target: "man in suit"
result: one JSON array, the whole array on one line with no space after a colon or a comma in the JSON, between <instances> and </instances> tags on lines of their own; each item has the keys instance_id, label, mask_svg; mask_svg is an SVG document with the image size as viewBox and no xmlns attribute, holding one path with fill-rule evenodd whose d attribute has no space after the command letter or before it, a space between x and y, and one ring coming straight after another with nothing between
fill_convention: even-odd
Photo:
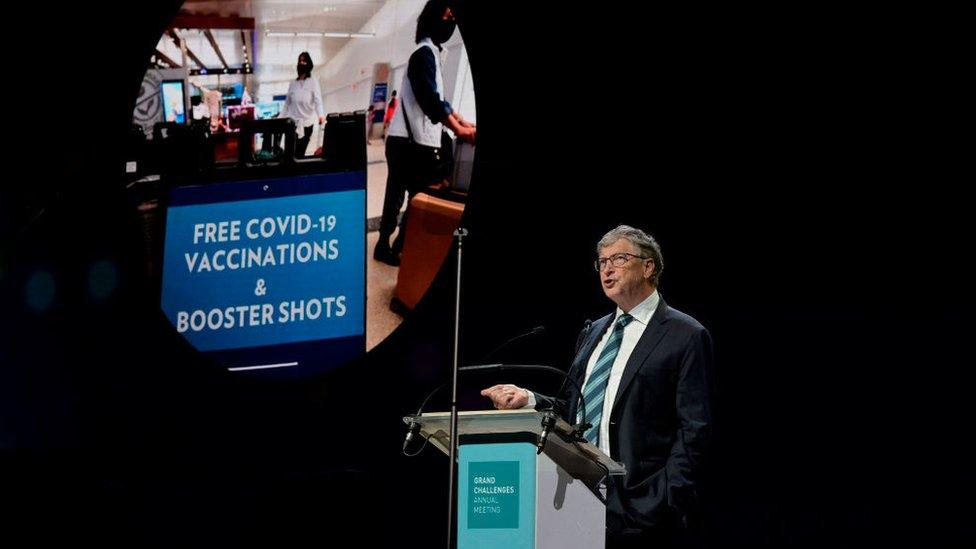
<instances>
[{"instance_id":1,"label":"man in suit","mask_svg":"<svg viewBox=\"0 0 976 549\"><path fill-rule=\"evenodd\" d=\"M656 289L664 266L659 245L649 234L623 224L607 233L598 243L596 266L604 293L617 305L616 311L596 321L580 334L576 356L568 373L582 386L587 422L593 424L583 435L615 460L627 465L624 477L612 477L607 490L608 547L666 545L676 528L686 527L697 518L701 469L712 420L709 393L713 345L708 331L693 318L668 306ZM566 382L556 397L549 397L510 384L496 385L481 391L500 409L553 407L573 424L580 422L577 391Z\"/></svg>"}]
</instances>

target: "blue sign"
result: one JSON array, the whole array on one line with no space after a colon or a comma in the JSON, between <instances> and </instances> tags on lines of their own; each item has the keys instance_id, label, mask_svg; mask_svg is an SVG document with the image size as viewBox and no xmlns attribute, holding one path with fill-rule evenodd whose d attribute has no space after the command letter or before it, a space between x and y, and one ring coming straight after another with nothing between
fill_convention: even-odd
<instances>
[{"instance_id":1,"label":"blue sign","mask_svg":"<svg viewBox=\"0 0 976 549\"><path fill-rule=\"evenodd\" d=\"M301 366L307 371L331 368L365 352L365 173L351 172L254 181L243 181L173 189L166 219L161 301L162 310L178 332L198 350L212 353L229 368L243 370Z\"/></svg>"},{"instance_id":2,"label":"blue sign","mask_svg":"<svg viewBox=\"0 0 976 549\"><path fill-rule=\"evenodd\" d=\"M387 103L387 95L388 85L385 83L375 83L373 89L372 101L371 103L375 109L372 115L372 120L369 120L368 123L382 123Z\"/></svg>"},{"instance_id":3,"label":"blue sign","mask_svg":"<svg viewBox=\"0 0 976 549\"><path fill-rule=\"evenodd\" d=\"M385 105L387 98L387 93L388 85L385 83L375 83L373 89L372 103L375 105L379 103L380 104Z\"/></svg>"}]
</instances>

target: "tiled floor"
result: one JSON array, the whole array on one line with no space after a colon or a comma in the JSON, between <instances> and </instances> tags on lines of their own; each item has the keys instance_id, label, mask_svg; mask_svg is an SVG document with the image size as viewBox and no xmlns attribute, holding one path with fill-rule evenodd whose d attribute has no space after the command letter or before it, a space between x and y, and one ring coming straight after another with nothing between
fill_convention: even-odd
<instances>
[{"instance_id":1,"label":"tiled floor","mask_svg":"<svg viewBox=\"0 0 976 549\"><path fill-rule=\"evenodd\" d=\"M378 239L378 231L367 233L367 352L381 342L397 328L402 321L402 317L390 310L389 306L396 284L398 268L372 260L372 252ZM384 154L383 140L374 140L367 148L367 219L381 217L386 183L387 167Z\"/></svg>"},{"instance_id":2,"label":"tiled floor","mask_svg":"<svg viewBox=\"0 0 976 549\"><path fill-rule=\"evenodd\" d=\"M390 310L389 305L395 290L398 268L376 261L372 259L372 251L378 238L378 232L367 233L367 249L368 253L367 266L367 352L381 342L397 328L402 321L402 317Z\"/></svg>"},{"instance_id":3,"label":"tiled floor","mask_svg":"<svg viewBox=\"0 0 976 549\"><path fill-rule=\"evenodd\" d=\"M386 184L387 168L384 151L384 145L382 140L374 140L367 148L367 219L381 217Z\"/></svg>"}]
</instances>

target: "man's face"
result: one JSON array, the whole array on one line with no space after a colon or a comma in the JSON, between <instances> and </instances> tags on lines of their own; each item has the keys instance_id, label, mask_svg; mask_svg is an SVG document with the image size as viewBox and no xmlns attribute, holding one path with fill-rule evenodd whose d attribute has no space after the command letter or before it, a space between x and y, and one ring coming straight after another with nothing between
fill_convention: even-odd
<instances>
[{"instance_id":1,"label":"man's face","mask_svg":"<svg viewBox=\"0 0 976 549\"><path fill-rule=\"evenodd\" d=\"M655 268L653 260L641 259L639 249L626 238L620 238L612 244L601 249L599 255L600 259L608 258L627 259L621 266L614 266L613 261L605 261L601 267L599 273L602 287L607 297L616 303L623 311L628 311L636 305L649 294L650 285L649 280Z\"/></svg>"}]
</instances>

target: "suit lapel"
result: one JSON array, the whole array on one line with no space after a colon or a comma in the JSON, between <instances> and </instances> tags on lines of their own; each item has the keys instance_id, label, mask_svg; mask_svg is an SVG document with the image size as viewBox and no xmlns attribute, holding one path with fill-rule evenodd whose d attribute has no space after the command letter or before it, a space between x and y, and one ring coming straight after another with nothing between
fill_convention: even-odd
<instances>
[{"instance_id":1,"label":"suit lapel","mask_svg":"<svg viewBox=\"0 0 976 549\"><path fill-rule=\"evenodd\" d=\"M630 356L625 367L611 410L615 411L617 406L630 383L643 363L658 345L667 331L666 323L669 315L669 309L662 297L648 325Z\"/></svg>"}]
</instances>

